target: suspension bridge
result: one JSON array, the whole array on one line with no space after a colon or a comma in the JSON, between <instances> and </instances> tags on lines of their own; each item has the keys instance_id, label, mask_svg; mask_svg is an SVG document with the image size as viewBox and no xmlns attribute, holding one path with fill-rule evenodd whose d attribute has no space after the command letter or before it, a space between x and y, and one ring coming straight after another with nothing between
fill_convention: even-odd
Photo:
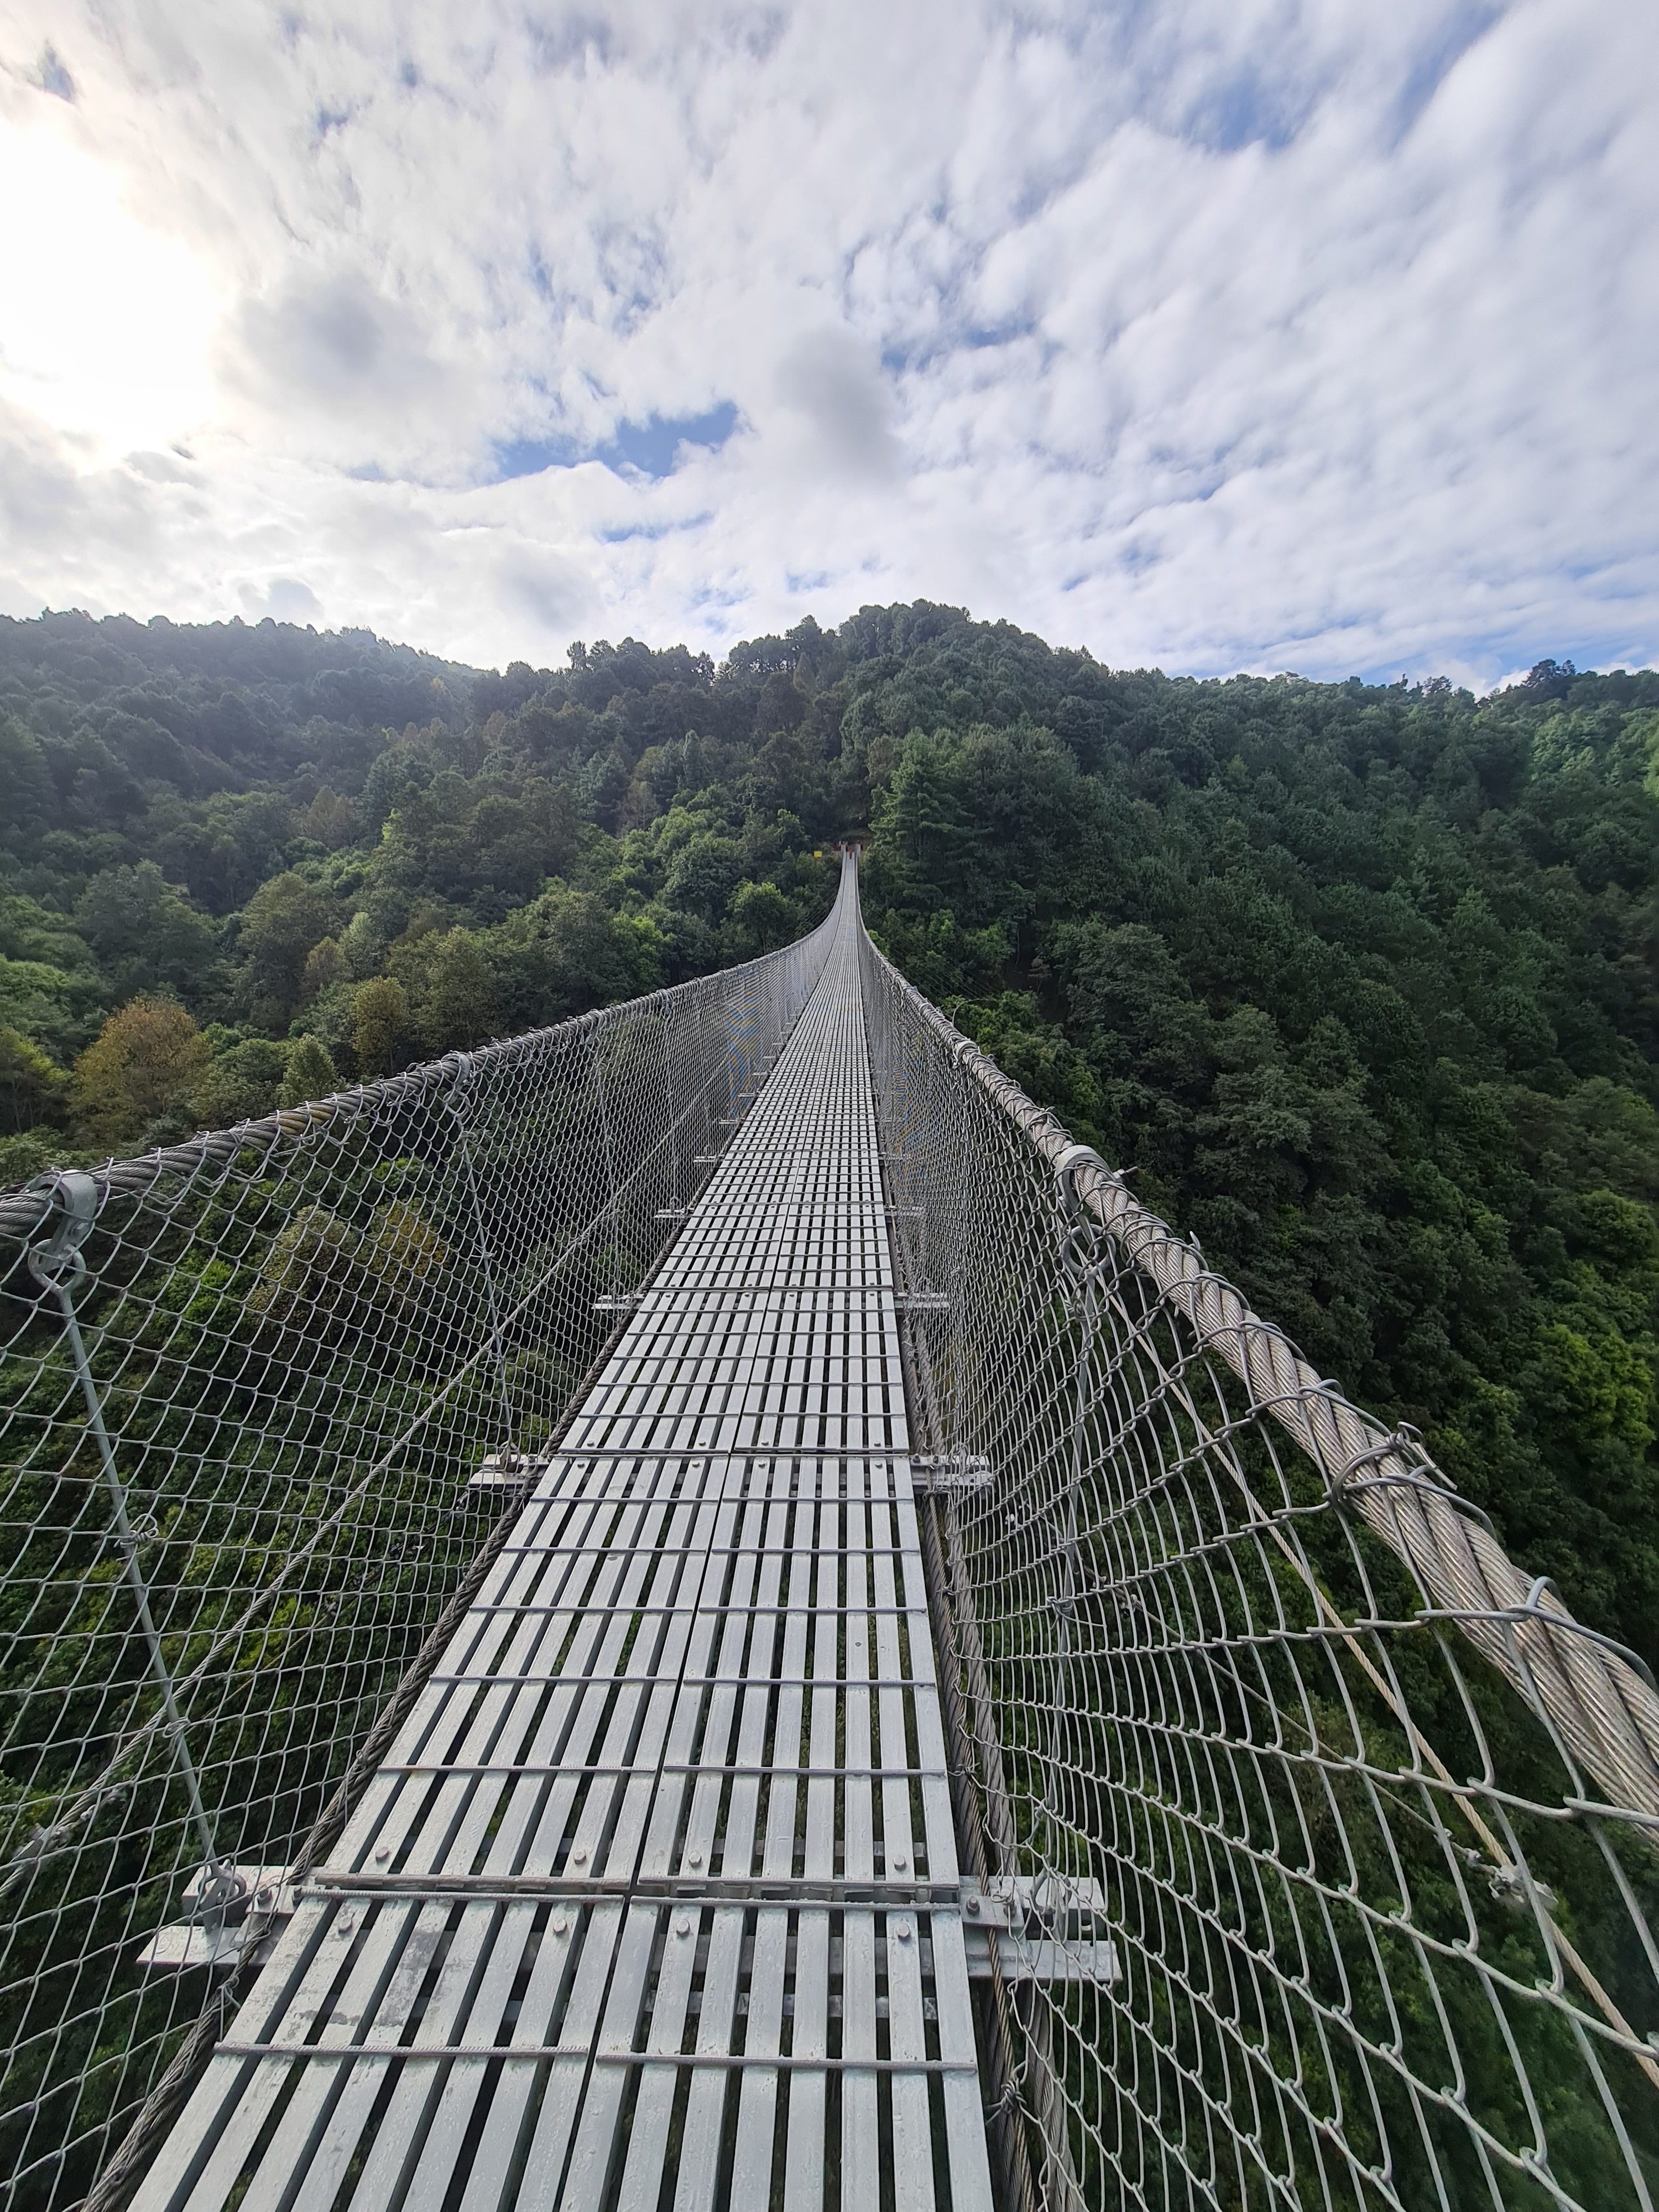
<instances>
[{"instance_id":1,"label":"suspension bridge","mask_svg":"<svg viewBox=\"0 0 1659 2212\"><path fill-rule=\"evenodd\" d=\"M745 967L89 1175L57 1175L0 1200L6 1246L0 1893L5 1899L0 2153L18 2206L152 2212L935 2208L1646 2206L1659 2190L1659 1699L1643 1667L1516 1566L1410 1433L1374 1422L895 973L864 932L850 852L834 911L809 939Z\"/></svg>"}]
</instances>

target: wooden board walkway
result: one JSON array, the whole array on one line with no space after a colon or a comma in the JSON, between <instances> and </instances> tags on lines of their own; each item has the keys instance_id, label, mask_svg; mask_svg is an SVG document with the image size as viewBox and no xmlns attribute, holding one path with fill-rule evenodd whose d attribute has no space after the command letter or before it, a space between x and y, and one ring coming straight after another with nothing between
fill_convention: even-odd
<instances>
[{"instance_id":1,"label":"wooden board walkway","mask_svg":"<svg viewBox=\"0 0 1659 2212\"><path fill-rule=\"evenodd\" d=\"M827 969L793 1035L529 1499L488 1579L339 1843L319 1869L136 2199L137 2212L693 2212L727 2206L801 2212L988 2212L991 2197L941 1722L911 1481L894 1290L859 990L856 911L849 871Z\"/></svg>"}]
</instances>

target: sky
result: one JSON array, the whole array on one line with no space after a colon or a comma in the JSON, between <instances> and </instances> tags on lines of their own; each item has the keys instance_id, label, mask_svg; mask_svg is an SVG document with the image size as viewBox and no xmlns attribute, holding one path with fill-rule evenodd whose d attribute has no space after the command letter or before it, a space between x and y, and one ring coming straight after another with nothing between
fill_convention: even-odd
<instances>
[{"instance_id":1,"label":"sky","mask_svg":"<svg viewBox=\"0 0 1659 2212\"><path fill-rule=\"evenodd\" d=\"M1659 46L1650 0L817 0L811 6L593 0L583 6L380 0L0 0L0 608L355 625L480 665L558 662L573 637L730 644L870 604L926 597L1012 622L1121 667L1451 678L1482 690L1547 654L1603 667L1659 662Z\"/></svg>"}]
</instances>

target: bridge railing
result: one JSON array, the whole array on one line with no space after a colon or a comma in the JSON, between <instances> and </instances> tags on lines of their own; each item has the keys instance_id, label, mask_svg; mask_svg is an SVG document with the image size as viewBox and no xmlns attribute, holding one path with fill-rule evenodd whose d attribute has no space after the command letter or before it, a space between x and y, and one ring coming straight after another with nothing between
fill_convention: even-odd
<instances>
[{"instance_id":1,"label":"bridge railing","mask_svg":"<svg viewBox=\"0 0 1659 2212\"><path fill-rule=\"evenodd\" d=\"M193 2061L210 2046L290 1879L320 1850L490 1554L501 1514L658 1256L817 977L832 922L751 963L88 1175L50 1176L0 1200L0 2171L29 2212L77 2203L94 2183L112 2199L140 2147L109 2162L142 2115L141 2142L154 2136Z\"/></svg>"},{"instance_id":2,"label":"bridge railing","mask_svg":"<svg viewBox=\"0 0 1659 2212\"><path fill-rule=\"evenodd\" d=\"M1641 1664L1578 1625L1551 1587L1521 1572L1409 1432L1391 1433L1353 1407L1182 1241L865 943L866 1010L896 1242L906 1281L907 1362L931 1471L941 1656L971 1767L971 1855L1023 1924L1028 1950L1000 1989L1009 2106L1023 2115L1025 2163L1048 2206L1647 2207L1659 2193L1658 1699Z\"/></svg>"}]
</instances>

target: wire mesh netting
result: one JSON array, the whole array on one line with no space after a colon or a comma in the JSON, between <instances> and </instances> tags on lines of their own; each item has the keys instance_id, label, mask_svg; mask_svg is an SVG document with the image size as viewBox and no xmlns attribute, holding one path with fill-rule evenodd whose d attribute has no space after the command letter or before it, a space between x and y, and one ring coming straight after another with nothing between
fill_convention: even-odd
<instances>
[{"instance_id":1,"label":"wire mesh netting","mask_svg":"<svg viewBox=\"0 0 1659 2212\"><path fill-rule=\"evenodd\" d=\"M980 2044L1011 2192L1048 2206L1650 2206L1659 2172L1659 1954L1653 1942L1659 1700L1641 1669L1513 1565L1409 1434L1372 1423L862 942L860 957L933 1595L971 1905L991 1920ZM258 1960L266 1932L331 1838L490 1560L523 1483L675 1229L823 968L828 929L763 962L167 1152L0 1198L4 1529L0 1557L0 2166L20 2206L112 2201Z\"/></svg>"},{"instance_id":2,"label":"wire mesh netting","mask_svg":"<svg viewBox=\"0 0 1659 2212\"><path fill-rule=\"evenodd\" d=\"M1021 2112L1019 2162L1047 2206L1649 2206L1659 2176L1659 1960L1651 1933L1659 1833L1659 1702L1640 1664L1578 1626L1547 1585L1522 1576L1408 1433L1390 1434L1357 1412L1112 1175L963 1037L865 941L865 1004L896 1248L910 1288L904 1321L913 1423L933 1445L934 1623L957 1711L988 1893L1013 1899L1036 1964L1004 1980L1005 2109Z\"/></svg>"},{"instance_id":3,"label":"wire mesh netting","mask_svg":"<svg viewBox=\"0 0 1659 2212\"><path fill-rule=\"evenodd\" d=\"M453 1613L483 1572L518 1469L545 1443L662 1251L817 977L829 925L797 945L742 967L94 1174L51 1176L0 1200L0 2173L31 2212L79 2201L149 2099L151 2116L251 1966L279 1896L322 1845Z\"/></svg>"}]
</instances>

